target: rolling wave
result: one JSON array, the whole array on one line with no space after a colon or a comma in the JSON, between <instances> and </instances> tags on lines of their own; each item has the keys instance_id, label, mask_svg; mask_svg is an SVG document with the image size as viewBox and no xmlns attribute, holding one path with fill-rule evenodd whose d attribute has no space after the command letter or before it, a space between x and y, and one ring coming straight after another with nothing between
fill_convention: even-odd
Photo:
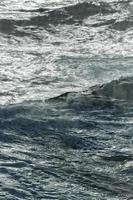
<instances>
[{"instance_id":1,"label":"rolling wave","mask_svg":"<svg viewBox=\"0 0 133 200\"><path fill-rule=\"evenodd\" d=\"M56 26L60 24L68 24L82 23L84 19L94 15L101 14L107 14L116 12L111 6L105 3L100 3L102 4L98 5L91 3L83 2L85 3L79 3L74 5L66 6L68 7L58 8L53 10L49 9L41 8L34 10L20 10L18 11L23 13L27 12L32 13L36 13L36 16L34 16L27 20L27 19L20 20L2 19L0 21L0 31L4 33L13 34L13 31L15 31L15 27L17 26L21 27L27 27L31 26L40 27L44 27L46 28L50 25L52 25Z\"/></svg>"},{"instance_id":2,"label":"rolling wave","mask_svg":"<svg viewBox=\"0 0 133 200\"><path fill-rule=\"evenodd\" d=\"M28 28L32 30L33 29L44 28L48 30L52 26L65 25L80 25L84 24L84 20L87 19L92 16L97 15L100 17L102 16L104 18L95 21L87 26L92 27L96 27L105 26L110 29L116 29L114 30L124 31L130 28L132 28L133 23L132 22L132 18L131 14L128 13L127 17L125 17L123 21L123 19L121 19L121 12L124 12L122 6L116 6L113 4L102 2L98 4L92 3L82 2L84 3L80 3L72 5L67 5L69 6L54 9L46 8L39 8L32 10L18 10L17 12L21 13L21 14L25 15L25 13L29 13L30 17L27 19L17 19L19 20L13 19L0 19L0 32L7 34L14 34L17 36L22 36L24 35L19 32L25 32L24 29L21 31L17 28L23 27L21 28ZM110 17L106 19L106 16L110 16ZM129 7L128 9L127 7L127 13L128 11Z\"/></svg>"},{"instance_id":3,"label":"rolling wave","mask_svg":"<svg viewBox=\"0 0 133 200\"><path fill-rule=\"evenodd\" d=\"M109 197L131 198L133 189L129 175L131 178L132 166L132 144L129 144L129 139L133 136L129 133L132 131L132 125L128 123L132 106L123 114L122 108L123 104L118 106L107 95L98 97L99 94L91 94L92 90L100 91L96 85L95 88L91 88L90 92L82 94L76 93L67 93L46 102L34 102L24 103L16 105L4 106L0 108L0 119L1 159L0 171L3 177L1 190L3 191L5 196L10 196L12 199L19 198L31 199L36 197L42 199L45 197L49 199L59 199L60 194L67 197L65 191L68 191L68 185L75 185L71 189L76 198L75 186L78 187L78 191L83 188L87 192L89 187L89 192L95 193L97 191L96 198L104 193L106 199ZM113 85L118 86L125 81L132 82L132 78L125 78L106 84L106 88ZM44 189L38 185L45 185L50 184ZM58 188L58 183L62 183L62 188ZM56 188L49 183L56 183ZM91 199L95 199L92 193ZM86 194L88 199L89 193ZM124 123L122 117L124 117Z\"/></svg>"},{"instance_id":4,"label":"rolling wave","mask_svg":"<svg viewBox=\"0 0 133 200\"><path fill-rule=\"evenodd\" d=\"M102 85L96 85L89 88L90 89L82 92L81 91L81 95L75 92L67 92L56 97L51 98L47 100L48 102L55 101L62 101L66 100L69 102L71 101L74 96L75 100L77 98L79 98L79 101L83 99L82 97L84 97L89 100L89 99L96 103L97 102L106 102L106 103L114 99L117 100L121 100L129 102L132 102L133 100L133 93L132 89L133 85L133 77L129 77L125 78L121 78L118 80L114 80L108 83L106 83ZM109 105L108 103L107 105Z\"/></svg>"},{"instance_id":5,"label":"rolling wave","mask_svg":"<svg viewBox=\"0 0 133 200\"><path fill-rule=\"evenodd\" d=\"M126 78L121 78L118 80L113 80L112 82L99 86L94 87L93 89L94 89L92 93L93 95L97 96L101 96L115 99L119 99L124 100L128 102L132 102L133 100L133 93L132 89L133 85L133 77L128 77Z\"/></svg>"}]
</instances>

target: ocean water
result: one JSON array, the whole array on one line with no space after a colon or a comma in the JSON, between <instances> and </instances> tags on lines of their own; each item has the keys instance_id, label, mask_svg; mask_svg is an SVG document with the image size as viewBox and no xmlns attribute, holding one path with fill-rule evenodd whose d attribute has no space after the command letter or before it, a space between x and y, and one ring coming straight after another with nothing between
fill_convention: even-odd
<instances>
[{"instance_id":1,"label":"ocean water","mask_svg":"<svg viewBox=\"0 0 133 200\"><path fill-rule=\"evenodd\" d=\"M77 0L20 0L1 0L0 5L0 200L112 200L133 200L133 4L132 0L97 0L93 1Z\"/></svg>"}]
</instances>

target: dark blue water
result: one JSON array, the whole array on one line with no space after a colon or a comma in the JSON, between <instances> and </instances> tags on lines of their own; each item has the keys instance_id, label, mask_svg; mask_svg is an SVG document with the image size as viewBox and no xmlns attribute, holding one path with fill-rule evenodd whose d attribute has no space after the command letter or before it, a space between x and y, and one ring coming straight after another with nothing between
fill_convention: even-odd
<instances>
[{"instance_id":1,"label":"dark blue water","mask_svg":"<svg viewBox=\"0 0 133 200\"><path fill-rule=\"evenodd\" d=\"M24 1L11 0L10 2L2 0L0 4L0 121L0 200L44 200L48 199L65 200L129 200L133 199L133 89L133 22L132 18L133 8L133 1L73 1L69 0L65 1L59 0L48 1L44 0Z\"/></svg>"}]
</instances>

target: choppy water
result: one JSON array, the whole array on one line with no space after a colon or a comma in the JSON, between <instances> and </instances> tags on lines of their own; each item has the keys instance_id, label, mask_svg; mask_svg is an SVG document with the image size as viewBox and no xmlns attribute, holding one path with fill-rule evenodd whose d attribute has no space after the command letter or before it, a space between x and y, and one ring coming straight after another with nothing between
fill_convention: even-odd
<instances>
[{"instance_id":1,"label":"choppy water","mask_svg":"<svg viewBox=\"0 0 133 200\"><path fill-rule=\"evenodd\" d=\"M129 200L133 199L133 103L133 3L131 0L88 1L65 0L36 0L30 1L8 0L1 0L0 5L0 200L29 200L33 199L38 200L52 199L61 200Z\"/></svg>"}]
</instances>

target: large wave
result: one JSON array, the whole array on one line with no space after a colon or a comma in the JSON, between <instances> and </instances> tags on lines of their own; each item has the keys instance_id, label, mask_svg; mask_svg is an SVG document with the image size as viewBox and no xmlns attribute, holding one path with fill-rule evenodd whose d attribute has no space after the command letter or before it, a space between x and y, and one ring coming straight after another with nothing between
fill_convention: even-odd
<instances>
[{"instance_id":1,"label":"large wave","mask_svg":"<svg viewBox=\"0 0 133 200\"><path fill-rule=\"evenodd\" d=\"M88 99L90 99L93 101L102 101L102 102L106 100L107 101L116 99L117 100L123 100L128 102L132 102L133 100L133 89L132 91L133 85L133 77L128 77L126 78L119 78L121 79L111 81L111 82L100 85L96 85L91 87L87 90L81 92L80 96L80 100L83 96L84 97ZM65 93L60 95L56 97L54 97L48 100L49 101L59 101L57 100L63 101L67 99L68 100L69 98L69 102L72 98L73 96L76 100L77 96L79 99L79 94L75 92L67 92Z\"/></svg>"}]
</instances>

